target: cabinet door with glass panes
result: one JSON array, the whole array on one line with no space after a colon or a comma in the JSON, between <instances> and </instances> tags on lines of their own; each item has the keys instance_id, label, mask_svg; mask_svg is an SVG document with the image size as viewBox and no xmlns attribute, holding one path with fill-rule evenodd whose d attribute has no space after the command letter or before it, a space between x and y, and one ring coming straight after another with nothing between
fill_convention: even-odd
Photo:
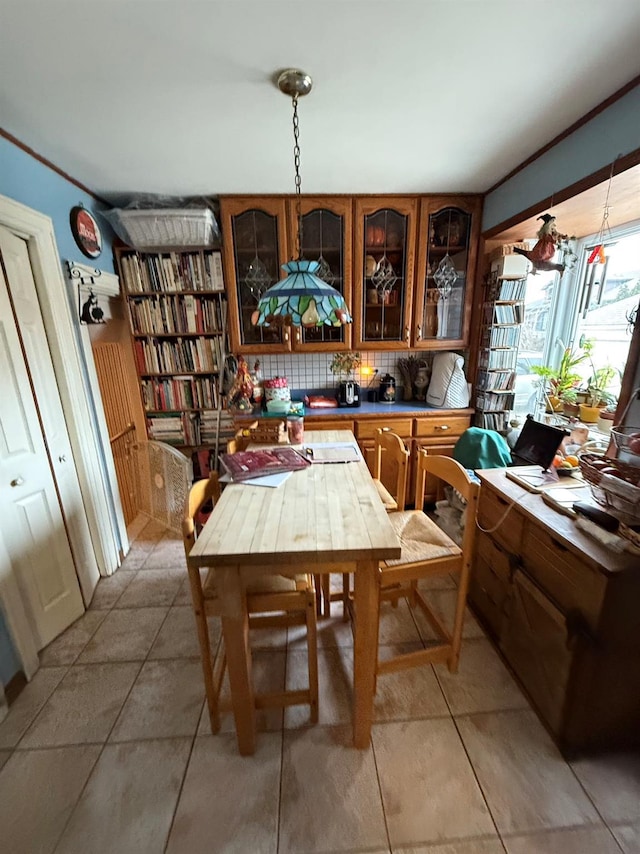
<instances>
[{"instance_id":1,"label":"cabinet door with glass panes","mask_svg":"<svg viewBox=\"0 0 640 854\"><path fill-rule=\"evenodd\" d=\"M352 199L348 197L336 198L303 196L300 201L301 227L301 257L306 260L319 262L319 267L314 273L342 294L349 309L353 314L352 275ZM332 351L350 349L352 337L351 324L337 326L293 327L291 331L294 351ZM293 257L296 253L298 234L298 205L295 197L288 200L289 249Z\"/></svg>"},{"instance_id":2,"label":"cabinet door with glass panes","mask_svg":"<svg viewBox=\"0 0 640 854\"><path fill-rule=\"evenodd\" d=\"M409 347L411 332L411 312L417 212L417 198L367 197L355 200L354 281L354 347L370 350L397 350Z\"/></svg>"},{"instance_id":3,"label":"cabinet door with glass panes","mask_svg":"<svg viewBox=\"0 0 640 854\"><path fill-rule=\"evenodd\" d=\"M221 199L221 216L226 280L228 284L230 350L235 353L253 353L286 352L291 350L291 330L287 327L257 326L253 323L259 300L266 290L285 276L281 266L288 260L286 198L234 197Z\"/></svg>"},{"instance_id":4,"label":"cabinet door with glass panes","mask_svg":"<svg viewBox=\"0 0 640 854\"><path fill-rule=\"evenodd\" d=\"M419 249L415 288L414 319L412 333L412 347L419 349L447 349L466 345L468 341L471 303L480 225L481 200L475 196L423 197L421 204L418 244Z\"/></svg>"}]
</instances>

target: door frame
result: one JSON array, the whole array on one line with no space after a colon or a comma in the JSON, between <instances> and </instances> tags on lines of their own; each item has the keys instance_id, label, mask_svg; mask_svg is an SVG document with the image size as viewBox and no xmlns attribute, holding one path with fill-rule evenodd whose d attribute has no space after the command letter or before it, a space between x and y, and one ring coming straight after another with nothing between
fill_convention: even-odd
<instances>
[{"instance_id":1,"label":"door frame","mask_svg":"<svg viewBox=\"0 0 640 854\"><path fill-rule=\"evenodd\" d=\"M118 528L114 523L114 507L122 514L119 495L113 493L100 460L109 459L110 449L104 447L89 398L91 374L82 358L82 344L75 311L75 302L63 274L51 218L0 194L0 224L25 240L27 245L60 397L70 439L96 562L93 566L80 565L76 567L85 603L89 602L99 577L112 574L121 563L121 549L126 549L128 544L121 543ZM69 520L68 531L71 543L82 538L81 521Z\"/></svg>"}]
</instances>

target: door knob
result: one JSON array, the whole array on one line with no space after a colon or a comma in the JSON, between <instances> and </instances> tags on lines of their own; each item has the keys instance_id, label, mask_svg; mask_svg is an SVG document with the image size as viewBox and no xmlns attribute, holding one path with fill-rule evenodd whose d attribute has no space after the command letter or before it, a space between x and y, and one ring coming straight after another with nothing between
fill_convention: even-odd
<instances>
[{"instance_id":1,"label":"door knob","mask_svg":"<svg viewBox=\"0 0 640 854\"><path fill-rule=\"evenodd\" d=\"M24 479L19 476L15 478L10 483L11 487L16 487L20 486L24 483Z\"/></svg>"}]
</instances>

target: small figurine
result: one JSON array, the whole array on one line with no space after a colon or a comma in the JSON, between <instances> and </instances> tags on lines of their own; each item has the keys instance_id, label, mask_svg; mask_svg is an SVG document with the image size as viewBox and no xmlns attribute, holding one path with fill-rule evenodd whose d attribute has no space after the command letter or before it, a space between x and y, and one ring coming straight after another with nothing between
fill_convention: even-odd
<instances>
[{"instance_id":1,"label":"small figurine","mask_svg":"<svg viewBox=\"0 0 640 854\"><path fill-rule=\"evenodd\" d=\"M243 411L252 410L251 398L253 391L253 383L250 374L248 365L243 357L239 355L237 372L228 394L228 408Z\"/></svg>"},{"instance_id":2,"label":"small figurine","mask_svg":"<svg viewBox=\"0 0 640 854\"><path fill-rule=\"evenodd\" d=\"M543 224L537 233L538 240L532 250L525 250L515 247L514 252L527 258L533 264L533 272L542 271L556 271L562 274L565 269L565 264L551 263L555 254L558 240L567 240L569 235L561 234L557 231L555 224L555 217L549 214L544 214L536 219L542 220Z\"/></svg>"}]
</instances>

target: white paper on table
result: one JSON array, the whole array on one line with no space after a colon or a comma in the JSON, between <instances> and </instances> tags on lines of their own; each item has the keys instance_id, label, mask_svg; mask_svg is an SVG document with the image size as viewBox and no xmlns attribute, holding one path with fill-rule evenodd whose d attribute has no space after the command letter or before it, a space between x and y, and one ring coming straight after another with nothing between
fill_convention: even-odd
<instances>
[{"instance_id":1,"label":"white paper on table","mask_svg":"<svg viewBox=\"0 0 640 854\"><path fill-rule=\"evenodd\" d=\"M362 461L363 458L358 445L354 442L328 442L324 443L310 443L304 445L302 453L308 450L311 451L310 458L312 463L339 463L353 461ZM322 451L329 451L333 453L326 454L326 458L323 459Z\"/></svg>"},{"instance_id":2,"label":"white paper on table","mask_svg":"<svg viewBox=\"0 0 640 854\"><path fill-rule=\"evenodd\" d=\"M261 486L274 488L278 487L288 479L293 472L288 471L271 474L261 477L253 478L237 482L232 480L230 474L224 474L219 477L219 481L225 483L237 483L249 485Z\"/></svg>"}]
</instances>

